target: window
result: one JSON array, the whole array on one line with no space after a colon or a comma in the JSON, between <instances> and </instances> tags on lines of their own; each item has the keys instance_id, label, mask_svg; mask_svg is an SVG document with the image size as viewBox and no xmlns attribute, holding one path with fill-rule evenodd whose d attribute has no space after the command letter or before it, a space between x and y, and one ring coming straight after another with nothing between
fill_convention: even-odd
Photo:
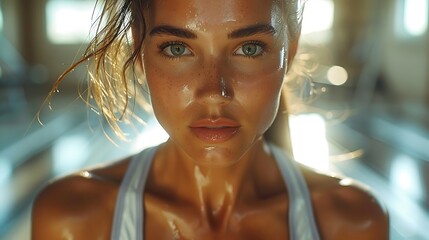
<instances>
[{"instance_id":1,"label":"window","mask_svg":"<svg viewBox=\"0 0 429 240\"><path fill-rule=\"evenodd\" d=\"M415 37L420 36L425 34L427 30L428 20L428 0L399 0L397 7L397 32L400 37Z\"/></svg>"},{"instance_id":2,"label":"window","mask_svg":"<svg viewBox=\"0 0 429 240\"><path fill-rule=\"evenodd\" d=\"M46 7L46 19L48 39L53 43L58 44L78 44L84 42L88 42L90 38L90 33L95 3L95 0L48 0Z\"/></svg>"},{"instance_id":3,"label":"window","mask_svg":"<svg viewBox=\"0 0 429 240\"><path fill-rule=\"evenodd\" d=\"M333 0L314 0L310 1L307 1L305 7L303 14L302 31L302 36L301 41L311 45L315 45L324 44L330 41L332 33L332 28L334 20L334 4Z\"/></svg>"},{"instance_id":4,"label":"window","mask_svg":"<svg viewBox=\"0 0 429 240\"><path fill-rule=\"evenodd\" d=\"M304 11L302 27L302 34L308 34L310 33L326 31L331 29L333 24L334 16L334 4L332 0L314 0L312 1L307 1Z\"/></svg>"}]
</instances>

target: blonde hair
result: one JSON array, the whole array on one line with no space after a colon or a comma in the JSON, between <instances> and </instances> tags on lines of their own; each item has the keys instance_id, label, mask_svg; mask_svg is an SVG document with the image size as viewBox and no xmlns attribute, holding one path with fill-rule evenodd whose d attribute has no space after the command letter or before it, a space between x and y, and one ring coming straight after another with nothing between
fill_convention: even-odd
<instances>
[{"instance_id":1,"label":"blonde hair","mask_svg":"<svg viewBox=\"0 0 429 240\"><path fill-rule=\"evenodd\" d=\"M132 118L139 120L140 118L135 115L134 106L141 106L148 110L148 104L145 100L144 75L139 67L141 62L142 48L146 31L146 21L143 14L144 10L150 7L151 0L105 0L101 2L97 0L96 7L101 5L101 12L92 26L96 33L86 49L82 58L77 61L61 75L55 83L48 97L49 98L54 94L65 77L78 66L84 63L88 63L88 73L89 77L88 88L79 95L93 108L97 109L117 136L121 139L127 139L121 127L119 122L130 122ZM304 0L275 0L283 13L281 21L285 22L285 30L289 40L295 41L299 39ZM86 96L82 93L86 91Z\"/></svg>"}]
</instances>

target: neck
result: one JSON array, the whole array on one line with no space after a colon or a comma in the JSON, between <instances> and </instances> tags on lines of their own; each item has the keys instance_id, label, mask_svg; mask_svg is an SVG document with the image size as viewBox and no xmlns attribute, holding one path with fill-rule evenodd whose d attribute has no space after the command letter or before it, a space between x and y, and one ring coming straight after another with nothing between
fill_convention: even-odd
<instances>
[{"instance_id":1,"label":"neck","mask_svg":"<svg viewBox=\"0 0 429 240\"><path fill-rule=\"evenodd\" d=\"M187 186L177 188L178 195L185 196L199 211L203 219L206 219L210 227L214 230L221 230L226 228L229 220L237 203L243 199L247 199L255 195L253 178L251 177L256 161L267 156L267 152L264 149L262 139L252 146L240 160L229 166L216 167L204 165L199 165L194 161L185 156L183 153L179 153L177 149L172 151L177 160L174 168L176 172L180 172L180 178L184 180L181 182ZM167 142L167 149L170 148Z\"/></svg>"},{"instance_id":2,"label":"neck","mask_svg":"<svg viewBox=\"0 0 429 240\"><path fill-rule=\"evenodd\" d=\"M227 167L210 168L210 167L194 165L193 179L196 193L198 194L198 202L202 216L208 220L211 227L217 229L225 227L224 225L228 222L225 220L230 218L232 211L238 200L238 196L241 196L247 186L251 185L250 179L247 177L250 170L250 162L255 159L241 159L239 162L231 166Z\"/></svg>"}]
</instances>

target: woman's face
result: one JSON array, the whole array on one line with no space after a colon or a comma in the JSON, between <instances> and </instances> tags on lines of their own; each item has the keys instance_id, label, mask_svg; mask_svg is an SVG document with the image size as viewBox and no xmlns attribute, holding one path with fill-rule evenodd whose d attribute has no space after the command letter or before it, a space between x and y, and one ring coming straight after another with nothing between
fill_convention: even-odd
<instances>
[{"instance_id":1,"label":"woman's face","mask_svg":"<svg viewBox=\"0 0 429 240\"><path fill-rule=\"evenodd\" d=\"M278 108L280 93L287 64L287 40L282 31L281 16L273 0L154 0L146 13L148 31L144 44L143 64L149 88L152 105L157 119L171 137L168 143L178 148L197 163L219 166L229 165L237 161L250 150L272 123Z\"/></svg>"}]
</instances>

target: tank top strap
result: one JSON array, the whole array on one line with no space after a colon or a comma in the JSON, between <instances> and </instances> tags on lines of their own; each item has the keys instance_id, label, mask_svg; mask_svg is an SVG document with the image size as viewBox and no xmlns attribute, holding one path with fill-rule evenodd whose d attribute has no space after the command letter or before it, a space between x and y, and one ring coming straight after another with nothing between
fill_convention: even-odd
<instances>
[{"instance_id":1,"label":"tank top strap","mask_svg":"<svg viewBox=\"0 0 429 240\"><path fill-rule=\"evenodd\" d=\"M280 171L282 175L289 194L289 219L290 239L295 240L320 240L320 237L314 217L311 198L307 185L303 176L302 175L300 170L295 162L289 157L288 157L284 151L274 145L270 145L271 150L277 162Z\"/></svg>"},{"instance_id":2,"label":"tank top strap","mask_svg":"<svg viewBox=\"0 0 429 240\"><path fill-rule=\"evenodd\" d=\"M113 221L111 240L144 240L143 232L144 220L143 197L144 189L149 172L157 147L152 147L145 150L133 157L128 168L120 187L118 194ZM295 240L320 240L314 217L310 195L308 188L302 175L298 167L282 150L275 146L270 145L271 150L276 160L288 190L290 201L289 209L290 239Z\"/></svg>"},{"instance_id":3,"label":"tank top strap","mask_svg":"<svg viewBox=\"0 0 429 240\"><path fill-rule=\"evenodd\" d=\"M144 150L132 158L130 162L127 170L119 189L114 215L111 236L111 240L143 240L144 236L143 237L144 216L143 211L143 197L144 189L154 155L158 147L153 147Z\"/></svg>"}]
</instances>

